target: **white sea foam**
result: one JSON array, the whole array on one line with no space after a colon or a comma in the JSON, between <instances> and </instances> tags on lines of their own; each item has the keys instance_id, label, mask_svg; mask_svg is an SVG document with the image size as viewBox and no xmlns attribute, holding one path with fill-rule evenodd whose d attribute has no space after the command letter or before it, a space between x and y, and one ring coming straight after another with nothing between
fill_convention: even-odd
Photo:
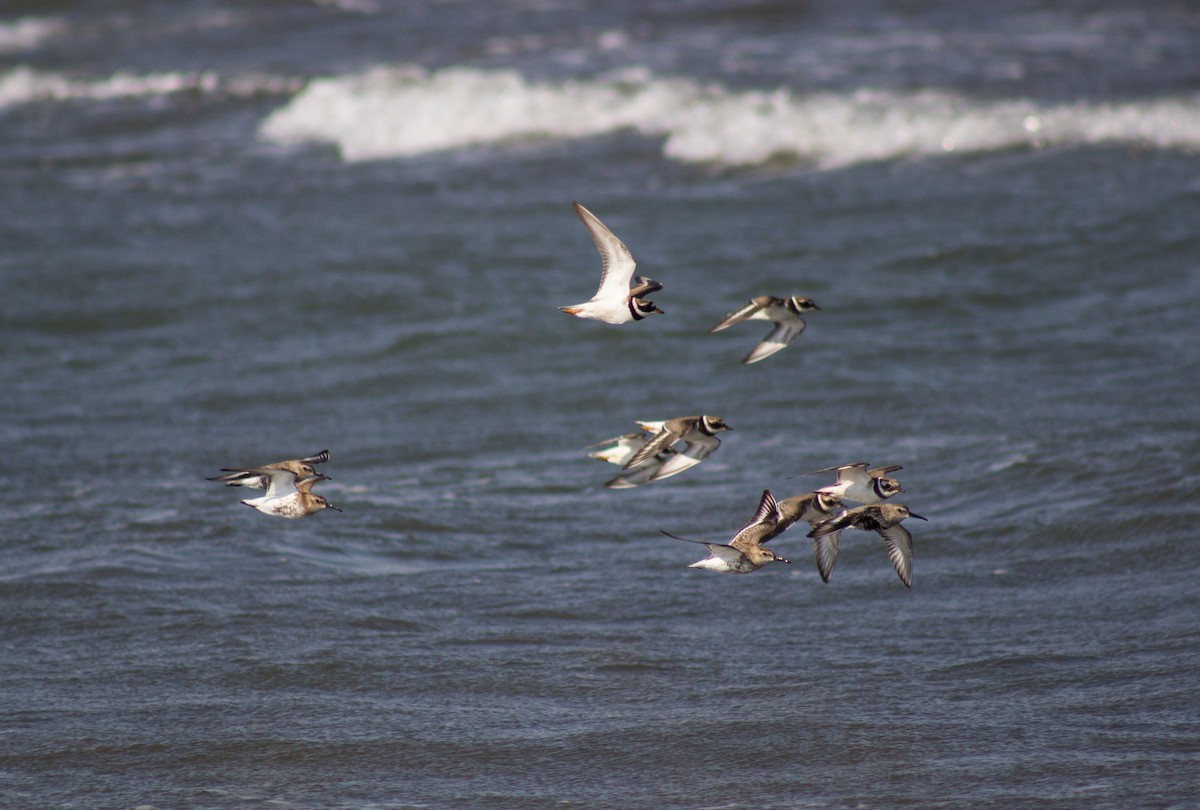
<instances>
[{"instance_id":1,"label":"white sea foam","mask_svg":"<svg viewBox=\"0 0 1200 810\"><path fill-rule=\"evenodd\" d=\"M12 54L36 48L48 39L60 33L65 27L64 23L57 18L23 17L15 20L0 22L0 54Z\"/></svg>"},{"instance_id":2,"label":"white sea foam","mask_svg":"<svg viewBox=\"0 0 1200 810\"><path fill-rule=\"evenodd\" d=\"M18 66L0 75L0 109L21 104L48 101L102 101L123 98L154 97L183 92L248 96L264 93L293 93L305 86L302 80L268 75L225 77L211 71L136 74L120 72L101 78L74 78L61 73L40 71L24 66Z\"/></svg>"},{"instance_id":3,"label":"white sea foam","mask_svg":"<svg viewBox=\"0 0 1200 810\"><path fill-rule=\"evenodd\" d=\"M980 100L949 91L906 92L866 90L845 94L829 93L799 94L788 91L735 91L682 78L661 78L640 69L587 81L534 82L512 71L457 68L429 71L415 67L379 67L360 74L317 79L262 123L260 137L279 144L334 143L348 162L412 156L433 151L535 138L584 138L626 129L663 140L663 155L682 162L753 165L780 158L803 161L828 169L864 162L955 153L979 153L1021 147L1119 142L1159 148L1200 149L1200 97L1180 97L1109 103L1048 104L1029 100Z\"/></svg>"}]
</instances>

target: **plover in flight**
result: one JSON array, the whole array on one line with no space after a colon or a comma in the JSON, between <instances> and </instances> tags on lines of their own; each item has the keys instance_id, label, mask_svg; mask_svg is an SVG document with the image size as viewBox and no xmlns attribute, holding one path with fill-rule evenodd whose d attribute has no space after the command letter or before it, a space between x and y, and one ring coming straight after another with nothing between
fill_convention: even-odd
<instances>
[{"instance_id":1,"label":"plover in flight","mask_svg":"<svg viewBox=\"0 0 1200 810\"><path fill-rule=\"evenodd\" d=\"M330 455L328 450L323 450L313 455L299 459L288 460L261 465L261 469L279 469L288 470L300 477L318 475L315 465L326 463L329 459ZM259 489L267 489L269 480L269 475L247 472L242 469L222 468L223 475L209 478L205 480L223 482L228 486L242 486Z\"/></svg>"},{"instance_id":2,"label":"plover in flight","mask_svg":"<svg viewBox=\"0 0 1200 810\"><path fill-rule=\"evenodd\" d=\"M325 509L342 510L328 502L324 497L311 493L313 485L328 478L319 474L300 477L290 470L259 468L248 468L237 472L266 475L269 480L266 494L260 497L242 500L242 503L268 515L291 519L306 517Z\"/></svg>"},{"instance_id":3,"label":"plover in flight","mask_svg":"<svg viewBox=\"0 0 1200 810\"><path fill-rule=\"evenodd\" d=\"M851 501L864 504L878 503L904 491L897 479L885 476L889 473L904 469L900 466L889 466L872 469L867 469L869 465L865 461L820 469L792 477L800 477L827 472L837 472L837 482L833 485L819 488L815 491L829 494Z\"/></svg>"},{"instance_id":4,"label":"plover in flight","mask_svg":"<svg viewBox=\"0 0 1200 810\"><path fill-rule=\"evenodd\" d=\"M683 448L661 462L647 481L654 482L673 476L698 464L718 448L721 441L714 435L720 431L732 429L719 417L706 415L673 418L659 423L639 423L645 427L653 425L658 426L653 436L624 463L623 469L628 471L636 468L682 441Z\"/></svg>"},{"instance_id":5,"label":"plover in flight","mask_svg":"<svg viewBox=\"0 0 1200 810\"><path fill-rule=\"evenodd\" d=\"M602 273L599 287L593 298L586 302L558 308L563 312L583 318L593 319L616 325L643 319L649 315L663 313L653 302L640 297L662 289L662 284L643 276L633 276L636 264L628 249L597 217L577 202L573 202L574 210L587 228L602 259Z\"/></svg>"},{"instance_id":6,"label":"plover in flight","mask_svg":"<svg viewBox=\"0 0 1200 810\"><path fill-rule=\"evenodd\" d=\"M899 577L906 587L911 588L911 576L913 545L911 534L900 523L907 518L928 519L911 512L904 504L881 503L861 506L846 510L836 516L817 525L808 535L814 539L814 552L822 579L828 583L839 548L840 531L849 528L878 532L886 544L889 557ZM822 544L821 550L817 550L817 542Z\"/></svg>"},{"instance_id":7,"label":"plover in flight","mask_svg":"<svg viewBox=\"0 0 1200 810\"><path fill-rule=\"evenodd\" d=\"M728 544L719 544L685 538L665 531L661 532L674 539L705 545L709 552L709 556L688 566L724 573L746 574L756 570L769 562L790 562L761 545L765 537L772 536L780 517L778 506L771 492L765 489L761 498L758 509L750 519L733 537Z\"/></svg>"},{"instance_id":8,"label":"plover in flight","mask_svg":"<svg viewBox=\"0 0 1200 810\"><path fill-rule=\"evenodd\" d=\"M588 453L589 457L623 467L635 453L644 447L651 437L651 433L656 433L663 423L659 422L639 422L645 432L627 434L588 446L599 448L593 452ZM626 489L635 487L649 482L667 460L677 454L673 448L668 447L626 472L606 482L605 487L615 489Z\"/></svg>"},{"instance_id":9,"label":"plover in flight","mask_svg":"<svg viewBox=\"0 0 1200 810\"><path fill-rule=\"evenodd\" d=\"M752 364L771 356L784 348L805 329L805 321L800 317L802 313L821 309L810 298L795 296L784 298L766 295L753 298L741 308L728 314L722 321L710 329L710 333L718 332L745 320L770 320L774 325L773 330L742 360L742 364Z\"/></svg>"}]
</instances>

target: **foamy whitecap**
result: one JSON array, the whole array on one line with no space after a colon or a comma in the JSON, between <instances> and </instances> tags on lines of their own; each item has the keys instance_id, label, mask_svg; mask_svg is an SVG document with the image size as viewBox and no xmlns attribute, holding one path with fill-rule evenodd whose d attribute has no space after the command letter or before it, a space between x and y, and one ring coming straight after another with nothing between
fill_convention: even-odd
<instances>
[{"instance_id":1,"label":"foamy whitecap","mask_svg":"<svg viewBox=\"0 0 1200 810\"><path fill-rule=\"evenodd\" d=\"M1195 96L1114 103L1048 104L1026 100L982 101L949 91L904 92L864 90L847 94L828 93L796 94L789 91L735 91L682 78L660 78L640 69L587 81L533 82L512 71L458 68L430 71L415 67L380 67L360 74L318 79L262 122L260 137L279 144L328 143L336 145L347 162L412 156L429 152L532 138L586 138L625 129L662 139L664 156L683 162L754 166L775 158L805 161L826 169L879 160L1053 145L1123 142L1153 147L1191 149L1200 148L1200 107Z\"/></svg>"}]
</instances>

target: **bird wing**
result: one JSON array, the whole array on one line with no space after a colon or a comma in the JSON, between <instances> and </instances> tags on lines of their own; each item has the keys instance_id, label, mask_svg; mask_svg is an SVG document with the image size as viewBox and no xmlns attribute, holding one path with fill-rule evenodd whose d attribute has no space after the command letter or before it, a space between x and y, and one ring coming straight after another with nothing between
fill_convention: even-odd
<instances>
[{"instance_id":1,"label":"bird wing","mask_svg":"<svg viewBox=\"0 0 1200 810\"><path fill-rule=\"evenodd\" d=\"M654 463L649 463L627 473L616 476L604 484L607 489L630 489L648 483L658 469L658 465Z\"/></svg>"},{"instance_id":2,"label":"bird wing","mask_svg":"<svg viewBox=\"0 0 1200 810\"><path fill-rule=\"evenodd\" d=\"M844 510L836 515L815 525L807 535L812 538L820 538L844 529L853 525L856 517L861 514L864 507L855 507L857 508Z\"/></svg>"},{"instance_id":3,"label":"bird wing","mask_svg":"<svg viewBox=\"0 0 1200 810\"><path fill-rule=\"evenodd\" d=\"M892 473L903 469L903 467L899 465L892 465L868 470L868 475L872 478L880 478Z\"/></svg>"},{"instance_id":4,"label":"bird wing","mask_svg":"<svg viewBox=\"0 0 1200 810\"><path fill-rule=\"evenodd\" d=\"M658 454L652 459L627 472L617 476L605 484L605 488L616 489L628 489L648 483L655 479L656 475L664 463L675 455L675 450L669 449Z\"/></svg>"},{"instance_id":5,"label":"bird wing","mask_svg":"<svg viewBox=\"0 0 1200 810\"><path fill-rule=\"evenodd\" d=\"M823 582L829 581L840 548L841 530L834 530L827 534L813 538L813 552L816 565Z\"/></svg>"},{"instance_id":6,"label":"bird wing","mask_svg":"<svg viewBox=\"0 0 1200 810\"><path fill-rule=\"evenodd\" d=\"M240 470L228 468L222 468L223 475L212 477L207 477L206 480L221 482L230 487L241 486L259 489L265 489L269 478L265 476Z\"/></svg>"},{"instance_id":7,"label":"bird wing","mask_svg":"<svg viewBox=\"0 0 1200 810\"><path fill-rule=\"evenodd\" d=\"M758 297L751 300L738 309L727 314L722 321L709 329L710 334L721 331L753 316L769 304L769 297Z\"/></svg>"},{"instance_id":8,"label":"bird wing","mask_svg":"<svg viewBox=\"0 0 1200 810\"><path fill-rule=\"evenodd\" d=\"M715 543L687 538L668 532L664 530L660 530L661 533L673 539L699 544L706 546L712 555L726 561L732 565L738 562L742 558L743 553L737 549L729 545Z\"/></svg>"},{"instance_id":9,"label":"bird wing","mask_svg":"<svg viewBox=\"0 0 1200 810\"><path fill-rule=\"evenodd\" d=\"M805 325L804 321L798 319L785 323L778 323L772 331L742 360L742 364L751 364L766 359L786 347L793 339L804 331Z\"/></svg>"},{"instance_id":10,"label":"bird wing","mask_svg":"<svg viewBox=\"0 0 1200 810\"><path fill-rule=\"evenodd\" d=\"M285 496L296 490L295 482L297 477L295 473L289 470L272 468L223 468L222 472L232 472L265 476L269 477L266 495L262 497L266 499Z\"/></svg>"},{"instance_id":11,"label":"bird wing","mask_svg":"<svg viewBox=\"0 0 1200 810\"><path fill-rule=\"evenodd\" d=\"M326 462L329 460L330 456L329 450L325 449L311 456L299 460L299 461L311 464L321 464Z\"/></svg>"},{"instance_id":12,"label":"bird wing","mask_svg":"<svg viewBox=\"0 0 1200 810\"><path fill-rule=\"evenodd\" d=\"M283 497L297 490L296 484L297 476L294 472L287 470L263 469L258 472L266 472L269 476L266 498Z\"/></svg>"},{"instance_id":13,"label":"bird wing","mask_svg":"<svg viewBox=\"0 0 1200 810\"><path fill-rule=\"evenodd\" d=\"M593 452L588 453L588 457L618 465L624 465L647 441L644 433L631 433L586 446L585 450L594 447L601 448Z\"/></svg>"},{"instance_id":14,"label":"bird wing","mask_svg":"<svg viewBox=\"0 0 1200 810\"><path fill-rule=\"evenodd\" d=\"M686 443L683 450L678 452L662 463L650 480L657 481L673 476L695 466L717 449L720 444L720 439L693 431Z\"/></svg>"},{"instance_id":15,"label":"bird wing","mask_svg":"<svg viewBox=\"0 0 1200 810\"><path fill-rule=\"evenodd\" d=\"M911 588L911 574L913 550L912 538L910 532L898 523L888 528L877 530L886 544L888 555L899 577L906 587Z\"/></svg>"},{"instance_id":16,"label":"bird wing","mask_svg":"<svg viewBox=\"0 0 1200 810\"><path fill-rule=\"evenodd\" d=\"M781 514L776 500L770 490L764 490L757 509L753 516L741 527L730 541L730 545L736 548L752 545L759 545L765 538L778 524L781 519Z\"/></svg>"},{"instance_id":17,"label":"bird wing","mask_svg":"<svg viewBox=\"0 0 1200 810\"><path fill-rule=\"evenodd\" d=\"M672 477L699 464L701 459L690 456L685 453L677 453L653 469L648 481L653 482Z\"/></svg>"},{"instance_id":18,"label":"bird wing","mask_svg":"<svg viewBox=\"0 0 1200 810\"><path fill-rule=\"evenodd\" d=\"M740 564L743 557L743 553L734 547L722 544L708 543L704 544L712 556L716 557L726 562L732 567L736 567Z\"/></svg>"},{"instance_id":19,"label":"bird wing","mask_svg":"<svg viewBox=\"0 0 1200 810\"><path fill-rule=\"evenodd\" d=\"M838 483L848 482L852 484L858 484L870 488L872 483L871 478L866 469L868 465L862 462L846 465L844 465L837 469L837 479Z\"/></svg>"},{"instance_id":20,"label":"bird wing","mask_svg":"<svg viewBox=\"0 0 1200 810\"><path fill-rule=\"evenodd\" d=\"M660 533L671 538L682 541L705 545L714 545L707 541L683 537L664 530L660 530ZM718 546L722 544L714 544Z\"/></svg>"},{"instance_id":21,"label":"bird wing","mask_svg":"<svg viewBox=\"0 0 1200 810\"><path fill-rule=\"evenodd\" d=\"M851 467L865 467L870 466L865 462L856 462L848 464L837 465L818 469L792 476L793 478L829 472L839 472L843 469Z\"/></svg>"},{"instance_id":22,"label":"bird wing","mask_svg":"<svg viewBox=\"0 0 1200 810\"><path fill-rule=\"evenodd\" d=\"M653 436L635 453L622 465L625 470L639 465L659 452L674 444L692 428L699 417L683 417L665 421Z\"/></svg>"},{"instance_id":23,"label":"bird wing","mask_svg":"<svg viewBox=\"0 0 1200 810\"><path fill-rule=\"evenodd\" d=\"M602 272L597 298L627 294L636 264L627 247L594 214L577 202L573 202L573 208L587 229L602 259Z\"/></svg>"}]
</instances>

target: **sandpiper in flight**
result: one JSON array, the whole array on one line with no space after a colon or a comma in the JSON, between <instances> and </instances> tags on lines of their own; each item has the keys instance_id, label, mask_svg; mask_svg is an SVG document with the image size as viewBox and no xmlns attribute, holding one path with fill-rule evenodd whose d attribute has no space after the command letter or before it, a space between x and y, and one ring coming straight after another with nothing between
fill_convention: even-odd
<instances>
[{"instance_id":1,"label":"sandpiper in flight","mask_svg":"<svg viewBox=\"0 0 1200 810\"><path fill-rule=\"evenodd\" d=\"M846 510L834 517L817 525L808 535L814 539L814 552L822 579L828 583L838 551L840 531L849 528L877 532L883 538L891 561L901 581L910 589L913 551L912 535L900 523L908 517L926 520L923 516L913 513L903 504L880 503L865 505ZM817 550L816 543L822 543L822 550Z\"/></svg>"},{"instance_id":2,"label":"sandpiper in flight","mask_svg":"<svg viewBox=\"0 0 1200 810\"><path fill-rule=\"evenodd\" d=\"M770 562L790 562L761 545L765 538L772 536L780 517L778 506L771 492L764 490L757 510L747 523L737 531L728 544L719 544L685 538L665 531L661 532L674 539L705 545L709 551L709 556L688 566L724 573L744 574L752 572Z\"/></svg>"},{"instance_id":3,"label":"sandpiper in flight","mask_svg":"<svg viewBox=\"0 0 1200 810\"><path fill-rule=\"evenodd\" d=\"M340 508L333 505L322 496L311 493L313 485L328 478L319 474L299 477L292 471L282 469L250 468L237 471L268 476L269 480L266 494L260 497L241 501L245 505L250 506L267 515L291 519L306 517L328 508L341 512Z\"/></svg>"}]
</instances>

